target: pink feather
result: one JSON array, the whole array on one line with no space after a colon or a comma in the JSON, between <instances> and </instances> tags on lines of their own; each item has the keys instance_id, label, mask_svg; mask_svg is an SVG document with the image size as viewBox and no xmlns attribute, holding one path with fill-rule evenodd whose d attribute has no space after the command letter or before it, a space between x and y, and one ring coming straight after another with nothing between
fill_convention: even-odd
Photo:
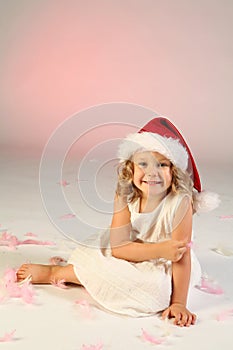
<instances>
[{"instance_id":1,"label":"pink feather","mask_svg":"<svg viewBox=\"0 0 233 350\"><path fill-rule=\"evenodd\" d=\"M216 316L216 319L219 321L223 321L227 320L230 316L233 316L233 309L228 309L230 310L226 310L220 313Z\"/></svg>"},{"instance_id":2,"label":"pink feather","mask_svg":"<svg viewBox=\"0 0 233 350\"><path fill-rule=\"evenodd\" d=\"M37 237L37 234L35 234L31 232L27 232L26 234L25 232L25 236L32 237Z\"/></svg>"},{"instance_id":3,"label":"pink feather","mask_svg":"<svg viewBox=\"0 0 233 350\"><path fill-rule=\"evenodd\" d=\"M0 304L3 304L4 303L6 299L5 296L0 296Z\"/></svg>"},{"instance_id":4,"label":"pink feather","mask_svg":"<svg viewBox=\"0 0 233 350\"><path fill-rule=\"evenodd\" d=\"M2 337L0 338L0 342L8 342L14 340L13 337L14 339L14 335L16 331L17 330L13 330L11 333L7 333Z\"/></svg>"},{"instance_id":5,"label":"pink feather","mask_svg":"<svg viewBox=\"0 0 233 350\"><path fill-rule=\"evenodd\" d=\"M187 247L192 248L194 243L192 242L194 241L189 241L191 242L187 243L186 247L187 245Z\"/></svg>"},{"instance_id":6,"label":"pink feather","mask_svg":"<svg viewBox=\"0 0 233 350\"><path fill-rule=\"evenodd\" d=\"M25 244L44 245L50 245L48 246L55 245L55 243L54 242L46 241L41 241L32 239L28 239L21 241L15 236L6 232L3 232L1 237L0 240L0 246L7 246L10 248L14 248L17 246Z\"/></svg>"},{"instance_id":7,"label":"pink feather","mask_svg":"<svg viewBox=\"0 0 233 350\"><path fill-rule=\"evenodd\" d=\"M32 304L34 302L34 298L35 294L34 289L33 289L31 284L27 282L28 283L23 284L21 288L21 297L24 302L28 304Z\"/></svg>"},{"instance_id":8,"label":"pink feather","mask_svg":"<svg viewBox=\"0 0 233 350\"><path fill-rule=\"evenodd\" d=\"M54 281L56 280L51 281L51 284L56 287L64 289L65 289L69 288L65 285L66 280L65 282L65 279L60 279L62 280Z\"/></svg>"},{"instance_id":9,"label":"pink feather","mask_svg":"<svg viewBox=\"0 0 233 350\"><path fill-rule=\"evenodd\" d=\"M7 246L12 249L16 249L15 248L19 243L18 239L17 238L17 237L7 233L8 232L3 232L1 237L0 240L0 246Z\"/></svg>"},{"instance_id":10,"label":"pink feather","mask_svg":"<svg viewBox=\"0 0 233 350\"><path fill-rule=\"evenodd\" d=\"M160 344L164 341L163 340L155 337L146 332L143 328L142 330L142 339L153 344L159 345Z\"/></svg>"},{"instance_id":11,"label":"pink feather","mask_svg":"<svg viewBox=\"0 0 233 350\"><path fill-rule=\"evenodd\" d=\"M82 345L82 350L102 350L103 348L103 344L101 343L99 343L95 345Z\"/></svg>"},{"instance_id":12,"label":"pink feather","mask_svg":"<svg viewBox=\"0 0 233 350\"><path fill-rule=\"evenodd\" d=\"M46 241L42 241L30 239L28 239L26 240L20 241L19 243L20 245L27 244L42 245L46 245L51 246L56 244L54 242Z\"/></svg>"},{"instance_id":13,"label":"pink feather","mask_svg":"<svg viewBox=\"0 0 233 350\"><path fill-rule=\"evenodd\" d=\"M7 292L10 297L20 297L20 294L19 287L16 283L16 271L13 269L8 269L4 272L3 279L5 288Z\"/></svg>"},{"instance_id":14,"label":"pink feather","mask_svg":"<svg viewBox=\"0 0 233 350\"><path fill-rule=\"evenodd\" d=\"M9 297L16 298L20 298L21 296L21 291L20 286L19 286L15 283L10 283L6 285L6 289L9 296Z\"/></svg>"},{"instance_id":15,"label":"pink feather","mask_svg":"<svg viewBox=\"0 0 233 350\"><path fill-rule=\"evenodd\" d=\"M195 287L200 290L207 293L212 294L220 295L224 293L224 292L221 287L217 285L212 281L206 278L207 277L202 277L201 282L201 284L196 286Z\"/></svg>"},{"instance_id":16,"label":"pink feather","mask_svg":"<svg viewBox=\"0 0 233 350\"><path fill-rule=\"evenodd\" d=\"M75 217L76 217L76 215L69 213L67 214L66 214L60 217L60 219L71 219Z\"/></svg>"},{"instance_id":17,"label":"pink feather","mask_svg":"<svg viewBox=\"0 0 233 350\"><path fill-rule=\"evenodd\" d=\"M11 234L10 234L5 231L2 233L2 239L8 240L11 236Z\"/></svg>"},{"instance_id":18,"label":"pink feather","mask_svg":"<svg viewBox=\"0 0 233 350\"><path fill-rule=\"evenodd\" d=\"M5 270L3 277L3 279L6 284L13 283L16 281L16 271L15 269L11 269L9 268Z\"/></svg>"},{"instance_id":19,"label":"pink feather","mask_svg":"<svg viewBox=\"0 0 233 350\"><path fill-rule=\"evenodd\" d=\"M5 290L7 294L10 298L20 298L25 302L30 304L34 302L34 296L35 294L32 286L29 281L23 282L25 283L19 284L17 283L16 272L16 270L12 269L7 269L3 275L3 279Z\"/></svg>"},{"instance_id":20,"label":"pink feather","mask_svg":"<svg viewBox=\"0 0 233 350\"><path fill-rule=\"evenodd\" d=\"M62 180L59 182L57 183L64 187L68 186L69 184L66 180Z\"/></svg>"},{"instance_id":21,"label":"pink feather","mask_svg":"<svg viewBox=\"0 0 233 350\"><path fill-rule=\"evenodd\" d=\"M90 306L88 302L89 301L87 301L83 299L84 300L77 300L76 299L75 304L77 304L84 307L89 307Z\"/></svg>"},{"instance_id":22,"label":"pink feather","mask_svg":"<svg viewBox=\"0 0 233 350\"><path fill-rule=\"evenodd\" d=\"M6 291L4 287L4 289L0 287L0 304L2 304L6 301L8 296L7 297L7 292Z\"/></svg>"},{"instance_id":23,"label":"pink feather","mask_svg":"<svg viewBox=\"0 0 233 350\"><path fill-rule=\"evenodd\" d=\"M221 215L219 218L223 220L228 219L233 219L233 215Z\"/></svg>"},{"instance_id":24,"label":"pink feather","mask_svg":"<svg viewBox=\"0 0 233 350\"><path fill-rule=\"evenodd\" d=\"M79 305L83 312L83 315L88 318L91 318L92 314L91 309L91 307L88 301L83 299L84 300L79 300L75 301L75 304Z\"/></svg>"},{"instance_id":25,"label":"pink feather","mask_svg":"<svg viewBox=\"0 0 233 350\"><path fill-rule=\"evenodd\" d=\"M63 265L63 263L67 263L67 261L61 257L57 256L53 256L55 257L51 257L49 260L50 264L53 265Z\"/></svg>"}]
</instances>

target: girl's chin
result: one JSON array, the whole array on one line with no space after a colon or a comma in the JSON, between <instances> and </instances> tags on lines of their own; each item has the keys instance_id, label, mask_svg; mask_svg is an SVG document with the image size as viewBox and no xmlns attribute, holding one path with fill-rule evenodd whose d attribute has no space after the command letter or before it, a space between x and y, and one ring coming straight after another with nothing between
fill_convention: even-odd
<instances>
[{"instance_id":1,"label":"girl's chin","mask_svg":"<svg viewBox=\"0 0 233 350\"><path fill-rule=\"evenodd\" d=\"M151 197L161 195L165 195L167 194L167 190L163 188L164 189L151 189L150 187L150 189L144 192L148 197Z\"/></svg>"}]
</instances>

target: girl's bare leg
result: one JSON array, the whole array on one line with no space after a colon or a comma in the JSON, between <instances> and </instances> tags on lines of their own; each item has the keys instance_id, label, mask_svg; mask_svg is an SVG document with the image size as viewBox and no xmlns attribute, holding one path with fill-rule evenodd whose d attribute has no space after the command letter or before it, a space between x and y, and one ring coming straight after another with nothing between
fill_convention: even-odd
<instances>
[{"instance_id":1,"label":"girl's bare leg","mask_svg":"<svg viewBox=\"0 0 233 350\"><path fill-rule=\"evenodd\" d=\"M81 285L80 281L77 278L75 274L73 269L73 265L69 264L65 266L51 265L29 264L23 264L17 272L17 281L19 282L23 281L26 277L31 276L33 284L48 284L52 282L56 282L60 280L65 280L65 282L77 284Z\"/></svg>"}]
</instances>

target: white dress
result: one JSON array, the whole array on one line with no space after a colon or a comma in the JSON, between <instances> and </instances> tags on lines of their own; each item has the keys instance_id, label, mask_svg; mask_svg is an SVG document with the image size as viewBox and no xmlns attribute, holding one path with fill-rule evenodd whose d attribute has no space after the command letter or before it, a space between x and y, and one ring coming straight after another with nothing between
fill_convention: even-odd
<instances>
[{"instance_id":1,"label":"white dress","mask_svg":"<svg viewBox=\"0 0 233 350\"><path fill-rule=\"evenodd\" d=\"M163 259L157 259L141 262L129 262L125 260L116 258L112 256L109 242L110 230L106 231L90 237L86 242L76 248L69 259L68 263L74 265L74 271L78 279L93 298L101 305L110 311L134 317L146 316L153 315L169 306L171 291L171 269L172 265L170 261ZM131 213L132 233L132 240L139 239L148 242L157 242L160 240L171 238L172 226L174 215L185 195L176 195L174 196L169 194L160 204L155 210L149 213L138 213L139 200L132 204L128 205ZM191 256L192 263L191 272L191 284L193 285L199 282L201 275L201 271L199 263L192 251Z\"/></svg>"}]
</instances>

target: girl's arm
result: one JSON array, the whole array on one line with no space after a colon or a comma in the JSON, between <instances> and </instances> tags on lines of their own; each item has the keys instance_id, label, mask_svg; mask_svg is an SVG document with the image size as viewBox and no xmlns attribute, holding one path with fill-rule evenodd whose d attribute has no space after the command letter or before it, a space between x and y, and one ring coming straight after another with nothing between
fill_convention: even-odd
<instances>
[{"instance_id":1,"label":"girl's arm","mask_svg":"<svg viewBox=\"0 0 233 350\"><path fill-rule=\"evenodd\" d=\"M189 326L195 323L197 317L186 308L189 285L191 269L191 265L190 248L188 248L179 261L173 262L172 267L172 292L170 306L163 313L163 317L174 317L175 319L174 323L181 326ZM180 206L175 219L177 227L173 230L172 236L174 239L178 239L185 240L190 243L192 231L192 216L193 214L191 201L186 197L185 197Z\"/></svg>"},{"instance_id":2,"label":"girl's arm","mask_svg":"<svg viewBox=\"0 0 233 350\"><path fill-rule=\"evenodd\" d=\"M155 243L147 243L143 242L131 241L130 236L132 228L130 220L131 215L126 201L123 197L117 196L116 195L114 203L114 212L111 225L110 239L112 254L114 257L134 262L140 262L160 258L164 258L173 261L179 260L187 249L186 246L187 241L175 240L169 240L161 242Z\"/></svg>"}]
</instances>

